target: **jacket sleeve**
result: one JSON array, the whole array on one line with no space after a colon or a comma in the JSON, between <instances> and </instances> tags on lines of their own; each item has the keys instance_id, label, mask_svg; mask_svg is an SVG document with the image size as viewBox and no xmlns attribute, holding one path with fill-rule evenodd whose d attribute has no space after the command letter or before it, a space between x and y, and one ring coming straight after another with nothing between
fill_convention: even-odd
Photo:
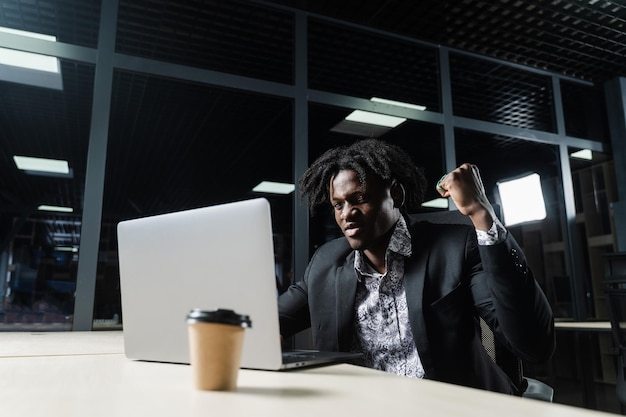
<instances>
[{"instance_id":1,"label":"jacket sleeve","mask_svg":"<svg viewBox=\"0 0 626 417\"><path fill-rule=\"evenodd\" d=\"M555 348L554 320L551 308L544 294L527 265L524 253L509 232L504 242L489 246L478 245L473 239L471 245L477 245L483 270L475 274L472 280L472 290L476 307L483 318L494 331L497 337L518 357L529 362L541 362L550 358ZM476 252L474 247L469 252Z\"/></svg>"},{"instance_id":2,"label":"jacket sleeve","mask_svg":"<svg viewBox=\"0 0 626 417\"><path fill-rule=\"evenodd\" d=\"M290 285L286 291L278 297L278 307L280 331L282 337L289 337L297 333L310 327L311 323L308 299L308 279L311 267L310 262L305 271L304 279ZM318 254L316 253L313 258Z\"/></svg>"},{"instance_id":3,"label":"jacket sleeve","mask_svg":"<svg viewBox=\"0 0 626 417\"><path fill-rule=\"evenodd\" d=\"M310 327L310 319L307 298L307 294L306 287L303 282L299 282L290 286L285 293L281 294L278 299L278 305L280 332L283 337L288 337L297 333Z\"/></svg>"}]
</instances>

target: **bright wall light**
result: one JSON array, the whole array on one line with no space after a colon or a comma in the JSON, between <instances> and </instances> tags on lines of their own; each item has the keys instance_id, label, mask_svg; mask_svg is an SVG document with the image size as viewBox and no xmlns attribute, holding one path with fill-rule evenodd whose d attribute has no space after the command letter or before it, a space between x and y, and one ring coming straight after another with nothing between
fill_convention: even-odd
<instances>
[{"instance_id":1,"label":"bright wall light","mask_svg":"<svg viewBox=\"0 0 626 417\"><path fill-rule=\"evenodd\" d=\"M40 205L39 207L38 205L38 210L43 211L47 211L60 212L69 213L73 212L73 208L69 207L58 206L48 205Z\"/></svg>"},{"instance_id":2,"label":"bright wall light","mask_svg":"<svg viewBox=\"0 0 626 417\"><path fill-rule=\"evenodd\" d=\"M62 160L22 156L12 156L18 169L28 171L47 172L59 174L68 174L70 173L68 161Z\"/></svg>"},{"instance_id":3,"label":"bright wall light","mask_svg":"<svg viewBox=\"0 0 626 417\"><path fill-rule=\"evenodd\" d=\"M359 110L355 110L347 116L345 120L388 127L393 128L397 126L406 121L406 118L404 118Z\"/></svg>"},{"instance_id":4,"label":"bright wall light","mask_svg":"<svg viewBox=\"0 0 626 417\"><path fill-rule=\"evenodd\" d=\"M421 111L425 111L426 110L426 106L403 102L385 99L384 98L372 97L369 101L375 102L403 107L417 110Z\"/></svg>"},{"instance_id":5,"label":"bright wall light","mask_svg":"<svg viewBox=\"0 0 626 417\"><path fill-rule=\"evenodd\" d=\"M546 219L546 211L541 184L540 177L538 174L534 173L526 176L510 180L501 181L497 183L498 190L500 197L505 225L509 226L526 222Z\"/></svg>"},{"instance_id":6,"label":"bright wall light","mask_svg":"<svg viewBox=\"0 0 626 417\"><path fill-rule=\"evenodd\" d=\"M284 194L289 194L291 193L296 189L294 184L275 182L267 181L263 181L254 187L252 191L257 192L263 193Z\"/></svg>"}]
</instances>

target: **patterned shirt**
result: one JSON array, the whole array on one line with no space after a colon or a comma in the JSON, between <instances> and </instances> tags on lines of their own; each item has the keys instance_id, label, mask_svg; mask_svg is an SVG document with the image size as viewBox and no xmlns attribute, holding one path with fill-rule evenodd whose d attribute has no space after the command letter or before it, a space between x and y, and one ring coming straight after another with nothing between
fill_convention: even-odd
<instances>
[{"instance_id":1,"label":"patterned shirt","mask_svg":"<svg viewBox=\"0 0 626 417\"><path fill-rule=\"evenodd\" d=\"M357 280L354 321L355 335L353 343L353 350L362 352L364 366L414 378L423 378L425 375L409 322L408 311L404 281L404 260L411 255L411 236L404 219L401 215L392 234L386 254L386 274L380 274L366 261L365 256L360 250L355 253L355 268ZM480 245L491 245L504 240L507 232L497 218L489 231L476 231Z\"/></svg>"},{"instance_id":2,"label":"patterned shirt","mask_svg":"<svg viewBox=\"0 0 626 417\"><path fill-rule=\"evenodd\" d=\"M355 321L355 347L364 354L364 366L414 378L424 378L424 371L415 344L408 318L408 310L404 285L404 258L411 255L411 237L404 219L400 217L392 235L386 254L387 273L383 274L376 272L370 264L366 262L364 254L358 250L355 255L355 267L358 283L355 304L356 308Z\"/></svg>"}]
</instances>

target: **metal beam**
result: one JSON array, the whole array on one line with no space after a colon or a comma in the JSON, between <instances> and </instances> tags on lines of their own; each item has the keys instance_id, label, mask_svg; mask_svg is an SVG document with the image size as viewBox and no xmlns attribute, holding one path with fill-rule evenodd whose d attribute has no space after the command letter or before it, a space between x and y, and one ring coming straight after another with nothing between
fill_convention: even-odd
<instances>
[{"instance_id":1,"label":"metal beam","mask_svg":"<svg viewBox=\"0 0 626 417\"><path fill-rule=\"evenodd\" d=\"M91 48L64 43L46 40L20 35L0 32L0 47L24 51L46 55L94 64L97 58L97 50Z\"/></svg>"},{"instance_id":2,"label":"metal beam","mask_svg":"<svg viewBox=\"0 0 626 417\"><path fill-rule=\"evenodd\" d=\"M239 90L252 91L259 93L283 97L293 98L295 94L293 85L284 84L209 70L145 58L129 56L116 53L113 57L113 66L124 70L152 75L160 76L187 81L192 81L200 83L226 87Z\"/></svg>"},{"instance_id":3,"label":"metal beam","mask_svg":"<svg viewBox=\"0 0 626 417\"><path fill-rule=\"evenodd\" d=\"M449 52L447 48L440 48L439 60L440 62L440 81L441 99L443 115L443 123L445 170L449 172L455 169L458 164L456 156L455 135L454 128L452 89L451 84L449 60ZM452 207L455 204L449 199L448 199Z\"/></svg>"},{"instance_id":4,"label":"metal beam","mask_svg":"<svg viewBox=\"0 0 626 417\"><path fill-rule=\"evenodd\" d=\"M344 107L350 109L357 109L391 115L419 121L441 124L443 123L443 114L430 111L422 111L381 103L373 102L368 99L349 96L333 93L316 90L307 90L308 101L339 107Z\"/></svg>"},{"instance_id":5,"label":"metal beam","mask_svg":"<svg viewBox=\"0 0 626 417\"><path fill-rule=\"evenodd\" d=\"M562 199L564 207L564 220L562 226L564 234L564 239L567 244L567 249L564 254L566 265L570 279L570 289L573 305L573 315L575 320L582 321L586 319L586 308L587 300L584 283L585 277L583 273L585 266L583 262L583 244L577 231L576 216L575 194L570 163L570 153L569 146L573 146L566 139L565 121L560 84L558 77L552 77L552 89L557 131L557 136L562 139L559 145L559 155L562 190Z\"/></svg>"},{"instance_id":6,"label":"metal beam","mask_svg":"<svg viewBox=\"0 0 626 417\"><path fill-rule=\"evenodd\" d=\"M308 167L308 115L307 82L308 77L307 64L307 16L302 13L297 13L295 17L295 88L294 131L294 182L297 188L294 194L293 235L299 238L293 240L293 248L294 252L293 263L294 279L298 280L302 279L309 260L309 213L308 208L300 203L300 191L298 185L298 180Z\"/></svg>"},{"instance_id":7,"label":"metal beam","mask_svg":"<svg viewBox=\"0 0 626 417\"><path fill-rule=\"evenodd\" d=\"M115 39L117 20L118 0L102 0L102 6L98 46L98 58L96 64L91 124L87 162L80 249L78 265L73 327L74 331L86 331L92 329L99 247L107 147L108 138L113 69L112 59L115 46Z\"/></svg>"},{"instance_id":8,"label":"metal beam","mask_svg":"<svg viewBox=\"0 0 626 417\"><path fill-rule=\"evenodd\" d=\"M617 243L617 251L626 252L626 78L621 77L610 81L605 84L605 91L607 114L613 151L614 168L619 201L613 203L612 205Z\"/></svg>"},{"instance_id":9,"label":"metal beam","mask_svg":"<svg viewBox=\"0 0 626 417\"><path fill-rule=\"evenodd\" d=\"M606 152L605 145L600 142L553 133L529 129L520 128L512 126L472 119L454 116L454 126L470 130L474 130L498 135L502 135L534 142L556 145L565 144L572 147L591 149L596 152Z\"/></svg>"}]
</instances>

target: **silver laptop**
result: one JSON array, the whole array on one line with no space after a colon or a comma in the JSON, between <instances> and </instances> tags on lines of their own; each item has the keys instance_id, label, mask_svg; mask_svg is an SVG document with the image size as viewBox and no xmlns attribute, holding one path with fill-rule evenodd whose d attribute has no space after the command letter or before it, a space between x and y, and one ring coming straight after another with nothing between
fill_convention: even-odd
<instances>
[{"instance_id":1,"label":"silver laptop","mask_svg":"<svg viewBox=\"0 0 626 417\"><path fill-rule=\"evenodd\" d=\"M242 364L243 368L275 370L337 362L355 357L355 355L330 352L301 351L287 353L281 352L270 206L267 200L261 198L124 221L118 224L118 243L124 341L126 357L140 360L189 364L186 315L193 308L211 309L226 308L251 317L252 327L245 330Z\"/></svg>"}]
</instances>

